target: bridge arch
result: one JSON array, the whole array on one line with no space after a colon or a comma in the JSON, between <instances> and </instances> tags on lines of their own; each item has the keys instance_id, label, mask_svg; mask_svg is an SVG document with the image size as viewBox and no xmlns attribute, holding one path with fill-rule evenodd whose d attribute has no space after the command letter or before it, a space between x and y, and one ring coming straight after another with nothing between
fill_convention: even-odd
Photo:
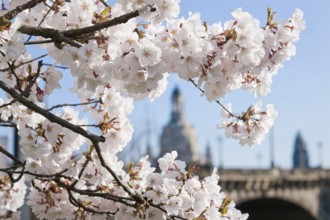
<instances>
[{"instance_id":1,"label":"bridge arch","mask_svg":"<svg viewBox=\"0 0 330 220\"><path fill-rule=\"evenodd\" d=\"M243 202L237 204L237 208L244 213L249 213L249 219L254 220L285 220L299 219L300 220L317 220L311 213L304 208L292 202L283 199L277 198L256 198L258 199L247 200Z\"/></svg>"}]
</instances>

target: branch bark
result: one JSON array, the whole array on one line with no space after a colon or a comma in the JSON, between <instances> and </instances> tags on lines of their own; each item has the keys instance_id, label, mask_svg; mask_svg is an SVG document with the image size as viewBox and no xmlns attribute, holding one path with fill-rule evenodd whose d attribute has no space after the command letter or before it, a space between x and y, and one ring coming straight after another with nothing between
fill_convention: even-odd
<instances>
[{"instance_id":1,"label":"branch bark","mask_svg":"<svg viewBox=\"0 0 330 220\"><path fill-rule=\"evenodd\" d=\"M27 9L33 8L34 7L40 3L44 2L46 0L32 0L22 5L18 6L14 9L6 13L5 15L1 16L0 17L0 26L2 26L10 24L10 20L11 20L16 17L19 13Z\"/></svg>"},{"instance_id":2,"label":"branch bark","mask_svg":"<svg viewBox=\"0 0 330 220\"><path fill-rule=\"evenodd\" d=\"M23 162L18 159L13 155L6 150L6 149L1 146L0 147L0 152L7 156L8 157L12 160L17 164L19 165L23 165Z\"/></svg>"},{"instance_id":3,"label":"branch bark","mask_svg":"<svg viewBox=\"0 0 330 220\"><path fill-rule=\"evenodd\" d=\"M98 136L91 133L76 125L72 124L65 120L42 108L37 105L31 101L28 100L23 97L13 89L7 86L4 82L0 80L0 88L2 89L14 98L14 99L22 104L28 108L43 116L53 123L56 123L89 139L95 142L104 142L105 138L102 136Z\"/></svg>"},{"instance_id":4,"label":"branch bark","mask_svg":"<svg viewBox=\"0 0 330 220\"><path fill-rule=\"evenodd\" d=\"M107 21L86 27L82 28L66 30L67 31L60 31L55 29L49 28L34 27L26 25L22 25L18 30L20 32L26 34L35 36L39 36L52 39L55 44L58 48L61 48L60 44L64 42L75 47L81 47L81 45L74 40L80 38L84 35L90 34L103 29L120 24L125 23L131 19L139 16L139 10L135 10L135 11L125 14ZM155 8L150 8L151 12ZM150 7L149 5L145 7Z\"/></svg>"},{"instance_id":5,"label":"branch bark","mask_svg":"<svg viewBox=\"0 0 330 220\"><path fill-rule=\"evenodd\" d=\"M128 13L112 19L107 21L90 26L82 28L77 29L73 29L61 32L66 37L76 38L82 35L93 33L100 30L113 26L124 23L131 19L139 16L139 10L134 10L136 11L130 12Z\"/></svg>"}]
</instances>

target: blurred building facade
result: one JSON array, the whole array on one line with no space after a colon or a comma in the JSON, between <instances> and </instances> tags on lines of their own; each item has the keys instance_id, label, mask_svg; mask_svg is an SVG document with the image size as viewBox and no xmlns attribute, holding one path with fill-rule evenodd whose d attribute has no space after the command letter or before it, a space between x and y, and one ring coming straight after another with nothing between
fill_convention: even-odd
<instances>
[{"instance_id":1,"label":"blurred building facade","mask_svg":"<svg viewBox=\"0 0 330 220\"><path fill-rule=\"evenodd\" d=\"M173 90L172 96L172 108L170 120L168 124L164 127L160 139L160 155L163 155L174 150L178 152L178 159L184 161L188 164L198 161L200 157L197 138L195 130L192 125L187 122L183 109L183 97L178 87Z\"/></svg>"}]
</instances>

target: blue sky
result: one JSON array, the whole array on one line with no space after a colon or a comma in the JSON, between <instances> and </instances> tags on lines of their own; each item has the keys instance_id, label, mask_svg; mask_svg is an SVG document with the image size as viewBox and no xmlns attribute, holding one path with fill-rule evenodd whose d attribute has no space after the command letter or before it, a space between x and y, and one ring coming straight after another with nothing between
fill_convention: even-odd
<instances>
[{"instance_id":1,"label":"blue sky","mask_svg":"<svg viewBox=\"0 0 330 220\"><path fill-rule=\"evenodd\" d=\"M288 168L292 167L293 142L296 134L300 130L307 144L311 165L319 166L319 158L318 143L322 143L323 147L322 155L323 159L323 165L330 168L330 131L329 127L330 121L330 103L329 99L330 93L330 63L329 59L330 45L328 41L330 34L329 18L330 1L326 0L309 1L305 0L275 1L245 1L233 0L229 1L211 0L182 0L181 16L187 16L189 11L201 13L201 18L209 23L222 21L222 23L231 18L231 12L239 7L250 13L264 24L266 17L266 10L268 6L277 12L277 19L286 19L291 16L295 8L299 8L303 11L307 26L297 44L297 54L290 61L284 62L284 66L274 78L271 94L261 98L264 104L273 103L279 113L274 129L275 151L275 164L282 168ZM169 120L171 106L170 101L171 92L175 86L179 86L185 98L184 108L188 121L196 128L201 153L205 152L205 147L208 142L211 146L214 164L219 164L219 137L222 137L223 164L225 168L268 168L270 163L269 154L269 140L268 136L262 144L253 148L239 146L238 141L226 139L222 130L215 128L221 119L219 106L214 103L207 102L205 98L200 96L200 92L190 83L185 82L171 76L167 92L153 102L145 101L135 103L135 109L131 117L135 130L135 140L140 139L136 149L130 151L133 156L145 153L146 121L150 121L152 141L156 153L158 153L159 144L158 140L162 128ZM252 94L246 92L238 91L228 95L225 99L219 100L223 103L231 102L234 106L234 112L240 112L244 110L252 103L257 101ZM47 100L50 105L65 102L71 103L76 101L73 95L63 96L63 93L57 92ZM0 128L0 135L10 133L10 129ZM66 75L62 82L72 81ZM71 85L63 83L64 89L69 89Z\"/></svg>"},{"instance_id":2,"label":"blue sky","mask_svg":"<svg viewBox=\"0 0 330 220\"><path fill-rule=\"evenodd\" d=\"M187 16L189 11L201 13L201 18L209 23L222 21L222 23L231 18L231 12L239 7L250 13L264 24L266 17L266 8L270 7L277 12L277 19L286 19L290 17L296 7L303 11L307 26L297 44L297 54L289 61L285 62L283 67L273 79L272 91L270 95L261 98L263 104L273 103L279 113L274 129L275 155L275 164L282 168L292 168L292 162L293 144L296 133L300 131L307 144L311 166L319 166L319 155L318 144L322 143L322 154L323 166L330 167L330 131L329 127L330 121L330 103L329 99L330 93L330 65L329 58L330 46L327 42L330 36L330 27L328 23L330 19L330 1L301 1L296 0L288 1L245 1L233 0L229 1L209 0L198 1L194 0L182 0L181 16ZM224 168L268 168L270 163L269 144L269 137L260 145L253 148L239 146L237 141L225 139L223 131L216 128L221 119L219 107L214 103L207 102L204 97L200 97L200 92L190 84L173 77L170 81L167 92L154 102L138 102L132 116L138 139L145 130L146 121L150 120L153 138L152 142L156 149L159 145L158 140L162 127L169 121L170 111L170 97L173 89L177 84L185 97L184 109L188 120L196 129L201 150L203 153L207 143L211 144L214 163L219 163L220 155L218 138L222 137ZM228 95L225 99L219 100L223 103L232 102L235 112L240 112L246 109L249 105L257 100L253 95L243 91L239 91Z\"/></svg>"}]
</instances>

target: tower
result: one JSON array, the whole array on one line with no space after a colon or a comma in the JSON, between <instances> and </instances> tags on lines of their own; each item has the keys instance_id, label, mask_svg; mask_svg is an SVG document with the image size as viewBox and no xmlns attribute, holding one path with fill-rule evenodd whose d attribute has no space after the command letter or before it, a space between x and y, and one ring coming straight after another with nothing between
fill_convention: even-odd
<instances>
[{"instance_id":1,"label":"tower","mask_svg":"<svg viewBox=\"0 0 330 220\"><path fill-rule=\"evenodd\" d=\"M160 140L160 156L162 156L166 153L175 150L178 152L178 159L185 161L188 165L195 161L199 160L199 152L197 140L195 131L191 125L186 121L183 109L183 97L178 87L173 90L171 101L172 101L172 106L171 117L169 122L163 129Z\"/></svg>"},{"instance_id":2,"label":"tower","mask_svg":"<svg viewBox=\"0 0 330 220\"><path fill-rule=\"evenodd\" d=\"M294 144L293 163L293 168L309 168L309 161L308 154L305 141L304 140L300 132L298 132L296 136Z\"/></svg>"}]
</instances>

